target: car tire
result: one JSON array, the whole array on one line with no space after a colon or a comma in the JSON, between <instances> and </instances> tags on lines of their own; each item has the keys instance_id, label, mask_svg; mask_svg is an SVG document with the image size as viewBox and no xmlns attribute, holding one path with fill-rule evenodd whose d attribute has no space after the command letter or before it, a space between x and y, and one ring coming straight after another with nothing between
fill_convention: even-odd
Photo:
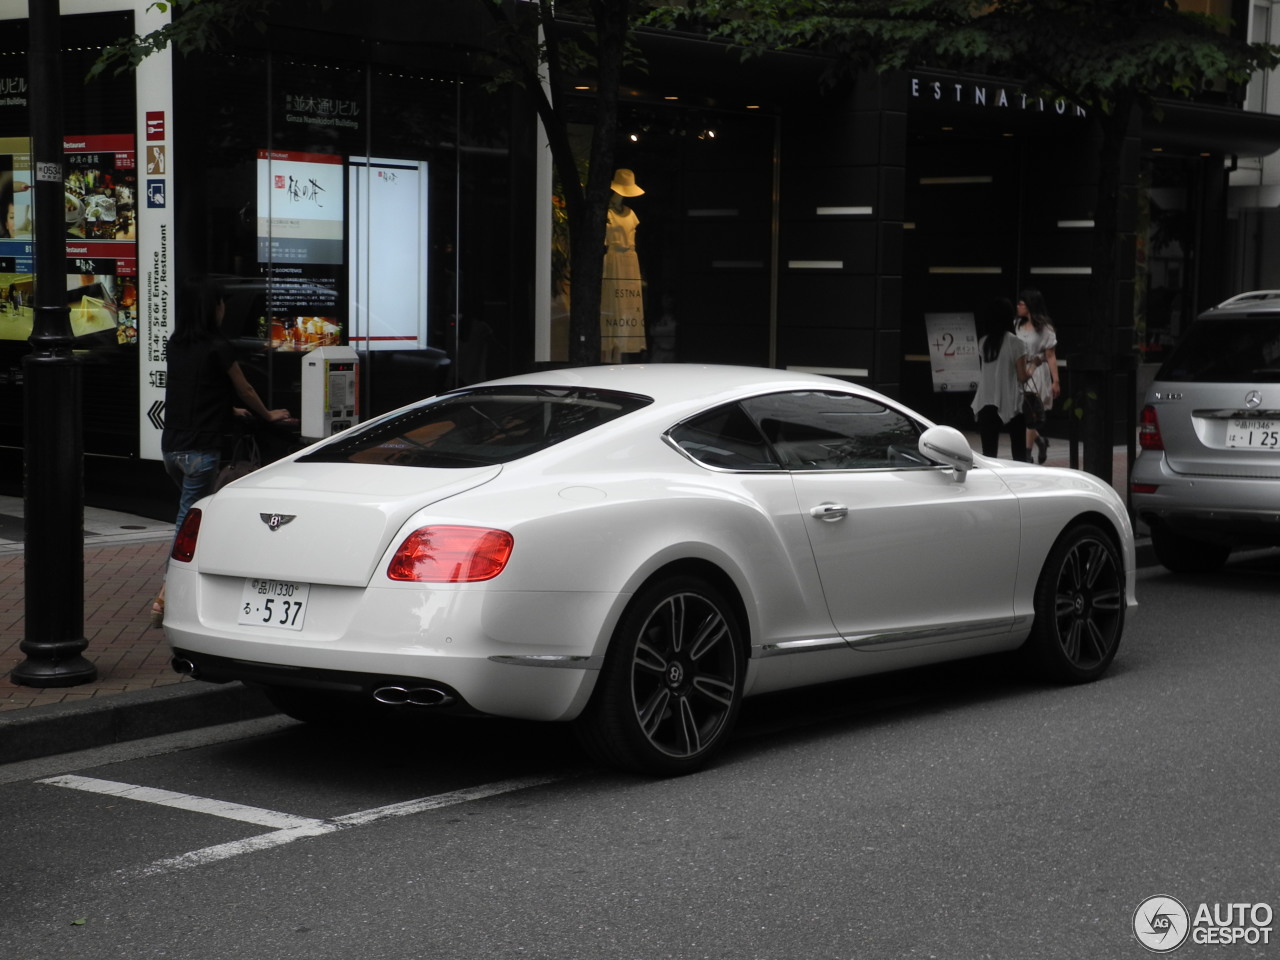
<instances>
[{"instance_id":1,"label":"car tire","mask_svg":"<svg viewBox=\"0 0 1280 960\"><path fill-rule=\"evenodd\" d=\"M746 664L742 631L735 609L720 591L698 577L678 576L656 581L638 592L625 611L615 631L589 706L574 726L579 739L590 756L599 763L634 772L661 775L680 775L702 768L728 738L740 711Z\"/></svg>"},{"instance_id":2,"label":"car tire","mask_svg":"<svg viewBox=\"0 0 1280 960\"><path fill-rule=\"evenodd\" d=\"M1174 532L1162 526L1152 526L1151 531L1152 548L1158 561L1170 571L1178 573L1210 573L1221 569L1225 564L1231 551L1230 545L1194 539Z\"/></svg>"},{"instance_id":3,"label":"car tire","mask_svg":"<svg viewBox=\"0 0 1280 960\"><path fill-rule=\"evenodd\" d=\"M1035 622L1023 652L1041 675L1056 682L1079 683L1096 680L1103 675L1115 657L1121 638L1126 607L1126 579L1120 552L1106 532L1095 525L1085 524L1067 530L1053 546L1042 569L1034 596Z\"/></svg>"}]
</instances>

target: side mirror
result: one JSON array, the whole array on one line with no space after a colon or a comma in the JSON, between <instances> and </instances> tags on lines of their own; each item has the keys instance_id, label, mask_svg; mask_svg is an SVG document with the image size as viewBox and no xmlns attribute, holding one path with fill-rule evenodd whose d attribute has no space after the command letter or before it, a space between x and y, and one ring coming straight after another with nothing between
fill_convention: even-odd
<instances>
[{"instance_id":1,"label":"side mirror","mask_svg":"<svg viewBox=\"0 0 1280 960\"><path fill-rule=\"evenodd\" d=\"M956 482L963 482L968 471L972 469L974 462L974 453L963 433L952 427L946 426L934 426L925 431L919 438L918 447L921 453L932 461L942 462L954 469Z\"/></svg>"}]
</instances>

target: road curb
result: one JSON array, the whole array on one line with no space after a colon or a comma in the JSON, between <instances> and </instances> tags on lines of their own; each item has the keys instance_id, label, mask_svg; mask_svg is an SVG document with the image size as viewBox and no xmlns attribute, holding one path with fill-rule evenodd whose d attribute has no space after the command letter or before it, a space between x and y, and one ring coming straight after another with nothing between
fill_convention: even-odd
<instances>
[{"instance_id":1,"label":"road curb","mask_svg":"<svg viewBox=\"0 0 1280 960\"><path fill-rule=\"evenodd\" d=\"M0 765L171 733L261 717L278 712L259 691L236 683L216 685L190 681L150 689L98 697L76 703L62 703L0 713Z\"/></svg>"}]
</instances>

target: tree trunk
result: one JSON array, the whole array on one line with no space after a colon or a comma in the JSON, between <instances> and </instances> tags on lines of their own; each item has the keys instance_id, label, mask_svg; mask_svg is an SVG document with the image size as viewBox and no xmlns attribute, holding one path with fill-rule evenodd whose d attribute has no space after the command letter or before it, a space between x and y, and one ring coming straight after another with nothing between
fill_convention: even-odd
<instances>
[{"instance_id":1,"label":"tree trunk","mask_svg":"<svg viewBox=\"0 0 1280 960\"><path fill-rule=\"evenodd\" d=\"M579 203L568 202L571 282L569 359L574 366L600 363L600 305L607 212L611 191L618 124L618 105L624 47L629 28L631 0L594 0L591 5L596 27L598 64L595 119L586 186ZM562 180L569 177L576 185L578 175L576 170L559 170Z\"/></svg>"}]
</instances>

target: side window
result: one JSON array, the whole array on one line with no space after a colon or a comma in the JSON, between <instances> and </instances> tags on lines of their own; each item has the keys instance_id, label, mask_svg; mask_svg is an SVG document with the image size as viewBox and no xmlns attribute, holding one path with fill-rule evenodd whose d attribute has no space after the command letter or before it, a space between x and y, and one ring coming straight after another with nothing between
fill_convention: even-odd
<instances>
[{"instance_id":1,"label":"side window","mask_svg":"<svg viewBox=\"0 0 1280 960\"><path fill-rule=\"evenodd\" d=\"M777 394L754 398L744 403L745 410L758 424L785 468L793 470L816 470L928 466L932 463L918 452L919 425L909 417L872 399L838 392L815 391Z\"/></svg>"},{"instance_id":2,"label":"side window","mask_svg":"<svg viewBox=\"0 0 1280 960\"><path fill-rule=\"evenodd\" d=\"M779 464L771 456L769 448L756 425L736 403L710 411L677 426L670 431L669 437L694 459L710 466L739 470L779 470Z\"/></svg>"}]
</instances>

